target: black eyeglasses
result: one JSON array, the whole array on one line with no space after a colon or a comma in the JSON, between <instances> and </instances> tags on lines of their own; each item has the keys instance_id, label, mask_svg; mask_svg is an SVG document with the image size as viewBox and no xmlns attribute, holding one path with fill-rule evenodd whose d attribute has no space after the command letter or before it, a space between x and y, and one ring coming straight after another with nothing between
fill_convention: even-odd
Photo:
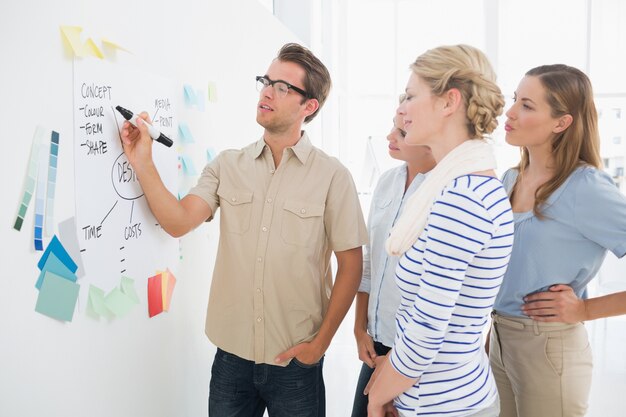
<instances>
[{"instance_id":1,"label":"black eyeglasses","mask_svg":"<svg viewBox=\"0 0 626 417\"><path fill-rule=\"evenodd\" d=\"M279 98L284 98L288 93L290 89L300 94L306 98L312 98L312 96L304 90L300 88L290 84L282 80L271 80L266 76L256 76L256 80L257 90L260 92L265 88L271 85Z\"/></svg>"}]
</instances>

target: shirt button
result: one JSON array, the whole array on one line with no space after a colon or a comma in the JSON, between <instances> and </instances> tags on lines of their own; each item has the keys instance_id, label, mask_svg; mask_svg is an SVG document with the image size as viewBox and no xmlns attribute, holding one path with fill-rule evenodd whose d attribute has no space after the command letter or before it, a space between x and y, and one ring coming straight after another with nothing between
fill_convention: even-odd
<instances>
[{"instance_id":1,"label":"shirt button","mask_svg":"<svg viewBox=\"0 0 626 417\"><path fill-rule=\"evenodd\" d=\"M303 210L302 208L300 212L302 213L300 214L305 214L306 212L307 211L303 208Z\"/></svg>"},{"instance_id":2,"label":"shirt button","mask_svg":"<svg viewBox=\"0 0 626 417\"><path fill-rule=\"evenodd\" d=\"M270 169L270 173L272 174L276 171L274 169Z\"/></svg>"},{"instance_id":3,"label":"shirt button","mask_svg":"<svg viewBox=\"0 0 626 417\"><path fill-rule=\"evenodd\" d=\"M262 262L262 258L260 257L258 257L257 260L260 264Z\"/></svg>"},{"instance_id":4,"label":"shirt button","mask_svg":"<svg viewBox=\"0 0 626 417\"><path fill-rule=\"evenodd\" d=\"M257 293L261 293L261 288L257 288L256 291Z\"/></svg>"},{"instance_id":5,"label":"shirt button","mask_svg":"<svg viewBox=\"0 0 626 417\"><path fill-rule=\"evenodd\" d=\"M271 204L272 203L272 199L270 198L269 198L265 201L268 201L266 202Z\"/></svg>"},{"instance_id":6,"label":"shirt button","mask_svg":"<svg viewBox=\"0 0 626 417\"><path fill-rule=\"evenodd\" d=\"M237 200L237 198L236 197L232 197L231 200L232 202L236 202Z\"/></svg>"},{"instance_id":7,"label":"shirt button","mask_svg":"<svg viewBox=\"0 0 626 417\"><path fill-rule=\"evenodd\" d=\"M262 317L257 317L257 322L261 322L262 321Z\"/></svg>"},{"instance_id":8,"label":"shirt button","mask_svg":"<svg viewBox=\"0 0 626 417\"><path fill-rule=\"evenodd\" d=\"M267 232L268 228L267 230L267 227L262 227L262 231L265 232Z\"/></svg>"}]
</instances>

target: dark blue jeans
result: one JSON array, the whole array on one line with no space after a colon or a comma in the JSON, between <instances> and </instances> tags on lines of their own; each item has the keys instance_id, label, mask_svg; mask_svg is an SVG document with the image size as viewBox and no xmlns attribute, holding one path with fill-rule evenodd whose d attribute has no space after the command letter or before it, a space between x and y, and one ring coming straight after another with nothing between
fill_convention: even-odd
<instances>
[{"instance_id":1,"label":"dark blue jeans","mask_svg":"<svg viewBox=\"0 0 626 417\"><path fill-rule=\"evenodd\" d=\"M255 363L218 349L212 367L209 397L209 417L262 417L266 408L270 417L325 417L325 390L322 373L323 358L317 363L312 365L302 364L294 358L287 367Z\"/></svg>"},{"instance_id":2,"label":"dark blue jeans","mask_svg":"<svg viewBox=\"0 0 626 417\"><path fill-rule=\"evenodd\" d=\"M367 364L363 363L357 384L351 417L367 417L368 396L364 395L363 392L375 369L369 367ZM374 342L374 348L378 356L385 355L389 352L390 348L378 342Z\"/></svg>"}]
</instances>

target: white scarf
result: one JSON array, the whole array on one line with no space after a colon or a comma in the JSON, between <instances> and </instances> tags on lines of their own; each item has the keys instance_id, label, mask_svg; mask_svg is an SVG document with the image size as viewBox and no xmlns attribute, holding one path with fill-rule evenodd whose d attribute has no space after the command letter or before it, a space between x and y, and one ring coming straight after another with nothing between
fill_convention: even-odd
<instances>
[{"instance_id":1,"label":"white scarf","mask_svg":"<svg viewBox=\"0 0 626 417\"><path fill-rule=\"evenodd\" d=\"M471 139L464 142L455 148L442 159L428 175L415 193L408 199L401 216L394 226L386 243L386 251L393 256L400 256L413 245L422 232L435 200L442 192L444 188L455 179L463 175L497 168L492 146L482 139Z\"/></svg>"}]
</instances>

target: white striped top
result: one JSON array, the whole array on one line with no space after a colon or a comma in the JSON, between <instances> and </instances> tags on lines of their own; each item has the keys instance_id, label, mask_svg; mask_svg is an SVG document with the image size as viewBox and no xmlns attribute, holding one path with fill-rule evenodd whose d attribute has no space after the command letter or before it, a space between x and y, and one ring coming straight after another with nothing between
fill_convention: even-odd
<instances>
[{"instance_id":1,"label":"white striped top","mask_svg":"<svg viewBox=\"0 0 626 417\"><path fill-rule=\"evenodd\" d=\"M476 175L465 175L454 180L434 203L424 231L410 249L401 257L396 272L396 280L401 293L401 302L396 315L396 335L390 361L396 370L407 377L419 379L410 389L396 398L395 405L403 415L429 416L434 415L459 417L473 414L491 405L496 397L497 391L487 356L484 351L482 334L508 264L513 242L514 227L512 211L507 194L498 178Z\"/></svg>"}]
</instances>

